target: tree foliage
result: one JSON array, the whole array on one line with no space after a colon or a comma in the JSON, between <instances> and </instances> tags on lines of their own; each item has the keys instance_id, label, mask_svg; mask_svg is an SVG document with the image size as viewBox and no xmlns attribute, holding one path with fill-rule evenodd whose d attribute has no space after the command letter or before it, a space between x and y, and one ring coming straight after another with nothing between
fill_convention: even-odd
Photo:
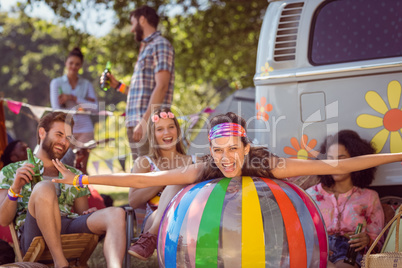
<instances>
[{"instance_id":1,"label":"tree foliage","mask_svg":"<svg viewBox=\"0 0 402 268\"><path fill-rule=\"evenodd\" d=\"M109 59L112 63L112 72L118 78L128 84L137 58L139 46L129 31L129 14L131 10L144 4L154 7L161 16L160 30L172 43L175 49L176 57L175 61L176 73L174 104L185 114L197 113L207 106L214 107L222 100L236 89L252 86L255 66L258 38L263 16L268 3L260 0L131 0L28 0L24 5L20 4L17 17L4 13L0 13L0 60L1 72L0 81L5 97L42 106L50 106L49 95L49 84L52 79L63 74L65 57L73 47L80 47L85 55L83 76L93 82L100 100L107 106L117 104L125 100L125 96L116 92L102 92L98 85L99 77ZM110 33L99 38L90 35L71 26L71 20L78 20L85 10L90 8L95 11L105 9L115 10L115 27ZM45 21L27 16L26 12L38 3L47 4L57 16L59 23L55 25ZM8 128L14 131L19 138L29 140L26 128L26 117L15 116L7 112ZM106 18L99 16L97 21L101 22ZM125 104L118 106L121 112Z\"/></svg>"}]
</instances>

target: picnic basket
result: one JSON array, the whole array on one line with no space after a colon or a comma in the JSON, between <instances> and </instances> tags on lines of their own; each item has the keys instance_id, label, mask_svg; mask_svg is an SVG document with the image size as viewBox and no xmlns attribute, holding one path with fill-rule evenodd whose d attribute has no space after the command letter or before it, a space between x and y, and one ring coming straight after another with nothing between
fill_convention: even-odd
<instances>
[{"instance_id":1,"label":"picnic basket","mask_svg":"<svg viewBox=\"0 0 402 268\"><path fill-rule=\"evenodd\" d=\"M383 229L371 246L363 258L362 263L362 268L402 268L402 252L399 252L399 235L400 219L402 215L402 209L401 208ZM391 225L395 220L396 222L395 250L394 252L386 252L375 254L370 254L382 236L385 232Z\"/></svg>"}]
</instances>

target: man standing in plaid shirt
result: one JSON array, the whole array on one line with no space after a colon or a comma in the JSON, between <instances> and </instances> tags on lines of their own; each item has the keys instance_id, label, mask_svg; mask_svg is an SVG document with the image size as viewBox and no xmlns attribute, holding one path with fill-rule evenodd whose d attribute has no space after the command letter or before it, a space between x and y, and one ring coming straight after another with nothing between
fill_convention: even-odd
<instances>
[{"instance_id":1,"label":"man standing in plaid shirt","mask_svg":"<svg viewBox=\"0 0 402 268\"><path fill-rule=\"evenodd\" d=\"M167 39L161 36L160 32L156 30L159 21L159 17L153 8L147 6L143 6L130 13L131 31L135 36L136 41L141 42L140 52L128 90L124 84L118 81L110 74L108 74L112 87L121 92L127 94L126 121L127 133L132 153L133 159L148 153L148 145L146 133L148 119L153 109L161 105L170 106L172 101L174 84L174 49Z\"/></svg>"}]
</instances>

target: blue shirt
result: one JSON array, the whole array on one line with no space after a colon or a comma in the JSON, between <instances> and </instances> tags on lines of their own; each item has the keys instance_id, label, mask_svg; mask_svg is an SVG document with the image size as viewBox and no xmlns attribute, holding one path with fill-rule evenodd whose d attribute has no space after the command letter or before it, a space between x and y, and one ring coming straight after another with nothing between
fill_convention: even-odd
<instances>
[{"instance_id":1,"label":"blue shirt","mask_svg":"<svg viewBox=\"0 0 402 268\"><path fill-rule=\"evenodd\" d=\"M91 83L86 79L79 77L76 87L73 90L70 84L66 75L53 79L50 84L50 95L51 107L56 110L61 109L72 109L76 110L79 104L86 110L97 110L98 106L97 98L93 87ZM91 119L89 115L73 115L74 123L73 133L88 133L93 132L94 127ZM59 92L61 88L62 94L73 95L77 97L77 101L75 102L70 101L67 103L67 107L61 107L58 100ZM87 100L87 98L93 99L94 101Z\"/></svg>"}]
</instances>

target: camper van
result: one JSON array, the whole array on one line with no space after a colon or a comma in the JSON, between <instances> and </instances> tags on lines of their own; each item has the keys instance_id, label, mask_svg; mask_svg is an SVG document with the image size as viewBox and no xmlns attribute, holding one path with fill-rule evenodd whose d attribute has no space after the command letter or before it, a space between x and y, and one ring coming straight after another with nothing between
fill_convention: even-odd
<instances>
[{"instance_id":1,"label":"camper van","mask_svg":"<svg viewBox=\"0 0 402 268\"><path fill-rule=\"evenodd\" d=\"M260 34L254 83L256 87L256 127L255 140L258 144L267 146L279 156L306 159L316 157L320 146L326 136L343 129L351 129L359 133L361 137L372 142L379 153L402 152L402 103L401 96L402 72L402 0L336 0L332 1L314 0L283 0L275 1L271 0L268 6ZM382 196L402 196L402 163L394 163L379 167L372 186Z\"/></svg>"}]
</instances>

